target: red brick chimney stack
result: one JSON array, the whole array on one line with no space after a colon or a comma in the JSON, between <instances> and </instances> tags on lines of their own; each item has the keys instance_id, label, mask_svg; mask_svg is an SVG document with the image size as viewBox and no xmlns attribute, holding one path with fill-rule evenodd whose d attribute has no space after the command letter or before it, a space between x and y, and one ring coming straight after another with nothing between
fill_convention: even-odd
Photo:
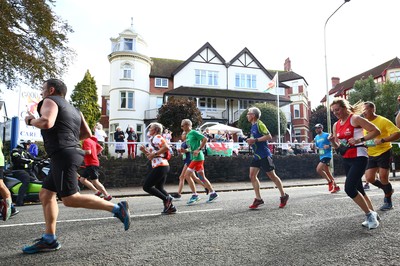
<instances>
[{"instance_id":1,"label":"red brick chimney stack","mask_svg":"<svg viewBox=\"0 0 400 266\"><path fill-rule=\"evenodd\" d=\"M338 77L332 77L331 80L332 84L332 88L335 88L336 85L340 83L340 78Z\"/></svg>"},{"instance_id":2,"label":"red brick chimney stack","mask_svg":"<svg viewBox=\"0 0 400 266\"><path fill-rule=\"evenodd\" d=\"M291 66L291 62L289 58L288 57L285 61L284 66L284 71L292 71Z\"/></svg>"}]
</instances>

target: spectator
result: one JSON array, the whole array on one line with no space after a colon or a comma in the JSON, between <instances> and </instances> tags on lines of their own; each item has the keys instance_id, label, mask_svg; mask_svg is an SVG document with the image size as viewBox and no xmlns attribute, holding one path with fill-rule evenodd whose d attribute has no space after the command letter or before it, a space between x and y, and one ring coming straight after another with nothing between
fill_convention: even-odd
<instances>
[{"instance_id":1,"label":"spectator","mask_svg":"<svg viewBox=\"0 0 400 266\"><path fill-rule=\"evenodd\" d=\"M163 138L167 141L168 145L170 145L172 137L172 133L167 129L164 129L164 131L162 135Z\"/></svg>"},{"instance_id":2,"label":"spectator","mask_svg":"<svg viewBox=\"0 0 400 266\"><path fill-rule=\"evenodd\" d=\"M26 142L23 140L21 140L21 143L16 146L11 152L11 158L13 166L13 170L12 173L15 178L21 181L22 185L20 187L18 191L18 195L16 201L16 206L23 206L26 193L28 189L30 181L37 180L32 173L32 168L33 156L30 155L26 149Z\"/></svg>"},{"instance_id":3,"label":"spectator","mask_svg":"<svg viewBox=\"0 0 400 266\"><path fill-rule=\"evenodd\" d=\"M219 130L218 130L217 134L214 135L214 138L216 142L222 142L224 141L223 137L223 133Z\"/></svg>"},{"instance_id":4,"label":"spectator","mask_svg":"<svg viewBox=\"0 0 400 266\"><path fill-rule=\"evenodd\" d=\"M29 140L26 142L28 153L34 157L35 159L38 155L38 146L30 140Z\"/></svg>"},{"instance_id":5,"label":"spectator","mask_svg":"<svg viewBox=\"0 0 400 266\"><path fill-rule=\"evenodd\" d=\"M136 156L136 145L137 144L133 143L137 141L137 135L134 130L133 127L129 126L128 126L126 130L126 132L128 136L127 138L128 144L127 143L128 149L128 158L132 158L133 160Z\"/></svg>"},{"instance_id":6,"label":"spectator","mask_svg":"<svg viewBox=\"0 0 400 266\"><path fill-rule=\"evenodd\" d=\"M209 131L209 127L208 129L207 127L203 133L203 135L207 138L207 142L211 142L214 138L213 133L212 135Z\"/></svg>"},{"instance_id":7,"label":"spectator","mask_svg":"<svg viewBox=\"0 0 400 266\"><path fill-rule=\"evenodd\" d=\"M97 139L99 144L104 148L104 143L107 137L107 135L103 129L103 128L102 124L98 123L97 123L94 130L94 134Z\"/></svg>"},{"instance_id":8,"label":"spectator","mask_svg":"<svg viewBox=\"0 0 400 266\"><path fill-rule=\"evenodd\" d=\"M115 142L118 142L115 145L115 153L117 153L117 158L121 158L122 160L123 155L125 152L125 148L124 144L125 134L122 130L121 127L117 127L115 132L114 133L114 138Z\"/></svg>"}]
</instances>

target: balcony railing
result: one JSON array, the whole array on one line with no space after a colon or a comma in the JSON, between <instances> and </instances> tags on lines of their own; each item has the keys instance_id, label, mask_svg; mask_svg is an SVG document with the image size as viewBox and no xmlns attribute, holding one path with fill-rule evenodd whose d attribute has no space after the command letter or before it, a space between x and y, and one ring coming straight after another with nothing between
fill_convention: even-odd
<instances>
[{"instance_id":1,"label":"balcony railing","mask_svg":"<svg viewBox=\"0 0 400 266\"><path fill-rule=\"evenodd\" d=\"M238 121L240 117L245 110L246 112L246 109L240 109L234 112L234 117L233 121L234 120L233 122L237 121L237 119Z\"/></svg>"},{"instance_id":2,"label":"balcony railing","mask_svg":"<svg viewBox=\"0 0 400 266\"><path fill-rule=\"evenodd\" d=\"M210 109L212 108L207 109L203 108L199 108L201 112L202 116L202 118L207 119L227 119L226 109L220 109L216 108Z\"/></svg>"}]
</instances>

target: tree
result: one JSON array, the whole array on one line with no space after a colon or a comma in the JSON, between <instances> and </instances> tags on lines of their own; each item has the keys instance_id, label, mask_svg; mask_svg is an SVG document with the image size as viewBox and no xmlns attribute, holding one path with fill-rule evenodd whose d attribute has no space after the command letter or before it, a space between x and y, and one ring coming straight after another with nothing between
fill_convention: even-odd
<instances>
[{"instance_id":1,"label":"tree","mask_svg":"<svg viewBox=\"0 0 400 266\"><path fill-rule=\"evenodd\" d=\"M381 92L380 92L379 88L375 82L373 76L370 75L367 79L363 79L359 80L354 83L354 91L351 91L349 95L348 100L350 104L354 104L358 102L359 101L373 101L377 98L378 98Z\"/></svg>"},{"instance_id":2,"label":"tree","mask_svg":"<svg viewBox=\"0 0 400 266\"><path fill-rule=\"evenodd\" d=\"M310 128L313 133L313 136L315 136L314 126L317 124L322 124L324 127L324 131L327 132L328 132L327 120L327 110L325 106L324 105L320 105L311 111L310 120ZM331 126L330 126L332 129L333 124L338 120L333 114L331 111Z\"/></svg>"},{"instance_id":3,"label":"tree","mask_svg":"<svg viewBox=\"0 0 400 266\"><path fill-rule=\"evenodd\" d=\"M76 85L74 90L71 95L71 104L80 110L84 116L90 128L93 129L96 123L99 119L101 115L100 108L98 103L98 99L96 83L94 79L89 72L88 69L83 79L83 80Z\"/></svg>"},{"instance_id":4,"label":"tree","mask_svg":"<svg viewBox=\"0 0 400 266\"><path fill-rule=\"evenodd\" d=\"M380 86L380 96L375 99L370 100L375 103L376 107L376 113L385 117L392 121L394 124L395 122L395 114L398 109L397 96L400 95L400 83L394 83L390 81L386 82Z\"/></svg>"},{"instance_id":5,"label":"tree","mask_svg":"<svg viewBox=\"0 0 400 266\"><path fill-rule=\"evenodd\" d=\"M193 129L202 124L202 119L200 110L197 107L194 101L189 100L185 98L181 98L169 97L168 102L164 104L159 109L157 118L158 122L162 124L166 128L172 131L173 136L178 136L182 133L181 126L181 121L184 119L190 119L193 124Z\"/></svg>"},{"instance_id":6,"label":"tree","mask_svg":"<svg viewBox=\"0 0 400 266\"><path fill-rule=\"evenodd\" d=\"M54 14L49 5L54 5L55 0L32 0L28 1L20 0L0 0L0 83L4 83L8 89L12 89L20 83L39 85L46 79L52 77L60 77L65 71L74 55L73 51L67 47L68 41L67 34L73 32L69 25Z\"/></svg>"},{"instance_id":7,"label":"tree","mask_svg":"<svg viewBox=\"0 0 400 266\"><path fill-rule=\"evenodd\" d=\"M261 116L260 120L266 125L272 136L278 136L278 114L276 106L269 103L257 103L253 106L259 108L261 112ZM244 111L241 115L238 122L238 127L242 130L245 135L249 135L250 133L251 125L248 121L246 116L248 111ZM280 109L280 130L281 136L285 136L287 125L287 120L285 115Z\"/></svg>"}]
</instances>

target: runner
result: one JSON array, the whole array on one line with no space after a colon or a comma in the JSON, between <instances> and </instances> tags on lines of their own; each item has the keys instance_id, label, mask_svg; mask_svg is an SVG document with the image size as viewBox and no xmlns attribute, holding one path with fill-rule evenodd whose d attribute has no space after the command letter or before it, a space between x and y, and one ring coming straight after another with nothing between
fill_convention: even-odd
<instances>
[{"instance_id":1,"label":"runner","mask_svg":"<svg viewBox=\"0 0 400 266\"><path fill-rule=\"evenodd\" d=\"M279 208L284 208L286 205L289 198L288 194L284 192L283 186L281 180L274 171L275 167L272 159L272 155L268 147L268 143L267 141L272 139L272 137L264 123L260 120L261 112L259 108L255 107L248 108L247 119L252 124L251 129L251 137L246 140L247 143L252 146L254 156L250 166L250 170L249 174L256 197L253 202L249 207L251 209L257 209L260 205L265 204L261 197L259 180L257 176L261 168L265 171L267 175L275 184L281 194Z\"/></svg>"},{"instance_id":2,"label":"runner","mask_svg":"<svg viewBox=\"0 0 400 266\"><path fill-rule=\"evenodd\" d=\"M141 145L140 149L146 156L151 162L152 170L144 181L143 190L150 194L159 198L164 202L164 208L161 214L171 214L176 213L176 209L172 202L173 199L164 188L168 172L169 172L170 168L168 161L165 154L169 150L169 146L166 141L162 136L162 130L163 126L159 123L154 123L149 124L149 130L150 144L147 148L143 145Z\"/></svg>"},{"instance_id":3,"label":"runner","mask_svg":"<svg viewBox=\"0 0 400 266\"><path fill-rule=\"evenodd\" d=\"M397 141L400 137L400 129L393 124L390 120L375 113L376 109L375 104L371 102L365 102L363 115L367 119L380 130L381 134L367 142L368 152L369 157L368 162L367 169L365 173L366 181L371 184L383 190L384 194L384 203L380 208L380 210L384 211L393 209L392 198L393 191L392 185L389 180L391 157L391 150L392 146L391 141ZM378 173L379 175L379 179L375 178ZM368 134L365 130L363 134Z\"/></svg>"},{"instance_id":4,"label":"runner","mask_svg":"<svg viewBox=\"0 0 400 266\"><path fill-rule=\"evenodd\" d=\"M204 170L204 155L202 150L204 149L207 142L207 138L199 132L192 129L192 121L188 119L183 119L181 123L181 127L183 131L187 132L186 137L186 142L191 153L191 161L187 169L185 176L186 181L187 181L192 192L192 196L187 203L189 205L193 204L201 199L198 196L194 182L191 177L194 172L197 172L200 180L204 183L204 187L208 189L210 193L209 198L206 202L212 202L218 198L218 194L214 191L212 186L208 179L206 178Z\"/></svg>"},{"instance_id":5,"label":"runner","mask_svg":"<svg viewBox=\"0 0 400 266\"><path fill-rule=\"evenodd\" d=\"M328 189L331 193L335 193L340 191L340 187L336 184L334 178L330 172L329 168L330 162L332 158L332 151L330 143L328 139L329 133L323 131L323 124L315 124L315 130L317 134L314 139L314 144L317 149L318 153L320 157L320 161L317 166L316 170L319 175L324 178L328 181Z\"/></svg>"},{"instance_id":6,"label":"runner","mask_svg":"<svg viewBox=\"0 0 400 266\"><path fill-rule=\"evenodd\" d=\"M91 132L82 114L65 99L67 92L67 87L60 79L50 79L44 82L41 94L43 99L38 105L38 112L41 117L37 118L30 114L24 118L27 125L36 127L41 129L46 151L51 160L49 175L45 179L39 195L43 209L45 224L45 234L32 245L23 247L22 252L30 254L47 251L55 251L61 248L61 244L57 241L56 231L57 219L59 211L56 195L60 196L64 205L70 207L103 210L112 212L124 225L124 229L128 230L130 226L130 220L129 207L127 201L122 201L116 204L103 200L93 195L83 195L79 193L78 188L77 171L83 160L83 152L79 147L79 140L91 137Z\"/></svg>"}]
</instances>

